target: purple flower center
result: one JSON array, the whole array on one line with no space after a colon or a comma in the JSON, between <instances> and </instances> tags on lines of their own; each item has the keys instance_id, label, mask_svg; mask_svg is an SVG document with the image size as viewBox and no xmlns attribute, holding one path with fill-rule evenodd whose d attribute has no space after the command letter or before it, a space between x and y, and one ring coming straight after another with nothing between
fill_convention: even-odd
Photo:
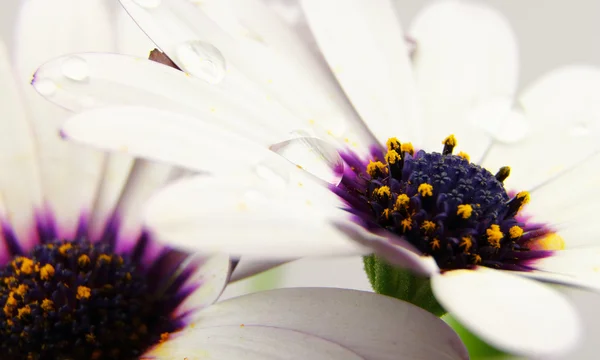
<instances>
[{"instance_id":1,"label":"purple flower center","mask_svg":"<svg viewBox=\"0 0 600 360\"><path fill-rule=\"evenodd\" d=\"M114 252L109 244L103 243L94 244L82 240L70 242L40 244L34 247L29 254L14 256L11 261L0 269L0 302L3 307L0 313L0 344L3 359L136 359L148 348L182 326L182 321L170 319L171 313L181 300L175 296L181 282L170 289L157 291L155 274L138 266L134 253L121 255Z\"/></svg>"},{"instance_id":2,"label":"purple flower center","mask_svg":"<svg viewBox=\"0 0 600 360\"><path fill-rule=\"evenodd\" d=\"M467 154L452 155L456 140L452 135L445 139L442 153L420 151L416 152L410 143L401 144L395 137L388 140L386 153L380 148L372 150L372 158L365 162L352 152L341 154L347 165L339 185L331 189L348 204L347 210L356 216L356 220L372 231L386 230L405 239L424 254L433 256L441 270L469 268L479 265L502 269L527 271L532 268L527 264L532 260L548 256L549 251L535 250L529 245L538 241L551 231L539 224L528 224L517 215L530 198L528 192L521 192L510 198L502 183L510 174L509 167L503 167L494 175L481 167L470 162Z\"/></svg>"}]
</instances>

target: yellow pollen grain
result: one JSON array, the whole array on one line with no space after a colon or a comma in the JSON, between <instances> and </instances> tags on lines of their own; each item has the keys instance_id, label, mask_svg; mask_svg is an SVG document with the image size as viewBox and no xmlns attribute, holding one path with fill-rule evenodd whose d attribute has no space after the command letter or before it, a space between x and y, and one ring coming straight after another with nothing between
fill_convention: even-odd
<instances>
[{"instance_id":1,"label":"yellow pollen grain","mask_svg":"<svg viewBox=\"0 0 600 360\"><path fill-rule=\"evenodd\" d=\"M113 258L109 255L105 254L100 254L102 255L99 255L96 262L99 263L102 261L106 262L107 263L111 263L112 259Z\"/></svg>"},{"instance_id":2,"label":"yellow pollen grain","mask_svg":"<svg viewBox=\"0 0 600 360\"><path fill-rule=\"evenodd\" d=\"M419 184L418 191L422 197L431 196L433 195L432 189L433 191L433 186L429 184L425 183L424 183L420 185Z\"/></svg>"},{"instance_id":3,"label":"yellow pollen grain","mask_svg":"<svg viewBox=\"0 0 600 360\"><path fill-rule=\"evenodd\" d=\"M14 293L22 297L23 296L25 295L28 289L28 286L24 284L20 284L17 288L13 289Z\"/></svg>"},{"instance_id":4,"label":"yellow pollen grain","mask_svg":"<svg viewBox=\"0 0 600 360\"><path fill-rule=\"evenodd\" d=\"M387 163L392 165L401 160L401 156L394 150L390 150L386 153L385 158L385 159Z\"/></svg>"},{"instance_id":5,"label":"yellow pollen grain","mask_svg":"<svg viewBox=\"0 0 600 360\"><path fill-rule=\"evenodd\" d=\"M41 307L44 311L48 312L53 310L54 308L54 304L52 300L48 299L44 299L42 302Z\"/></svg>"},{"instance_id":6,"label":"yellow pollen grain","mask_svg":"<svg viewBox=\"0 0 600 360\"><path fill-rule=\"evenodd\" d=\"M28 258L22 258L21 266L20 267L20 271L25 274L30 274L33 272L34 268L34 261Z\"/></svg>"},{"instance_id":7,"label":"yellow pollen grain","mask_svg":"<svg viewBox=\"0 0 600 360\"><path fill-rule=\"evenodd\" d=\"M494 247L499 248L500 248L500 241L504 236L504 235L500 230L500 229L499 225L493 224L486 231L486 232L488 239L488 243Z\"/></svg>"},{"instance_id":8,"label":"yellow pollen grain","mask_svg":"<svg viewBox=\"0 0 600 360\"><path fill-rule=\"evenodd\" d=\"M459 247L465 248L463 249L465 250L463 251L468 252L472 246L472 240L470 237L466 236L467 237L462 237Z\"/></svg>"},{"instance_id":9,"label":"yellow pollen grain","mask_svg":"<svg viewBox=\"0 0 600 360\"><path fill-rule=\"evenodd\" d=\"M516 225L514 226L512 226L509 230L510 237L514 239L514 238L518 238L522 236L523 232L524 232L522 228Z\"/></svg>"},{"instance_id":10,"label":"yellow pollen grain","mask_svg":"<svg viewBox=\"0 0 600 360\"><path fill-rule=\"evenodd\" d=\"M412 220L409 216L408 218L406 218L401 221L401 225L404 231L412 229Z\"/></svg>"},{"instance_id":11,"label":"yellow pollen grain","mask_svg":"<svg viewBox=\"0 0 600 360\"><path fill-rule=\"evenodd\" d=\"M87 266L91 263L91 261L88 255L84 254L80 256L79 257L77 261L80 268L81 267L83 268Z\"/></svg>"},{"instance_id":12,"label":"yellow pollen grain","mask_svg":"<svg viewBox=\"0 0 600 360\"><path fill-rule=\"evenodd\" d=\"M79 300L86 298L85 299L89 298L91 295L91 289L87 287L83 286L78 286L77 291L77 293L76 298Z\"/></svg>"},{"instance_id":13,"label":"yellow pollen grain","mask_svg":"<svg viewBox=\"0 0 600 360\"><path fill-rule=\"evenodd\" d=\"M55 271L54 267L50 264L45 264L40 270L40 279L43 280L48 280L55 275Z\"/></svg>"},{"instance_id":14,"label":"yellow pollen grain","mask_svg":"<svg viewBox=\"0 0 600 360\"><path fill-rule=\"evenodd\" d=\"M453 147L457 145L457 141L454 135L455 134L451 134L443 140L442 144Z\"/></svg>"},{"instance_id":15,"label":"yellow pollen grain","mask_svg":"<svg viewBox=\"0 0 600 360\"><path fill-rule=\"evenodd\" d=\"M431 241L431 246L433 250L436 250L440 248L440 243L439 239L435 238Z\"/></svg>"},{"instance_id":16,"label":"yellow pollen grain","mask_svg":"<svg viewBox=\"0 0 600 360\"><path fill-rule=\"evenodd\" d=\"M401 152L406 152L413 156L414 153L414 148L412 144L413 143L402 143L401 146Z\"/></svg>"},{"instance_id":17,"label":"yellow pollen grain","mask_svg":"<svg viewBox=\"0 0 600 360\"><path fill-rule=\"evenodd\" d=\"M533 250L565 250L565 242L563 238L559 235L555 233L550 233L539 239L529 240L525 245L528 249Z\"/></svg>"},{"instance_id":18,"label":"yellow pollen grain","mask_svg":"<svg viewBox=\"0 0 600 360\"><path fill-rule=\"evenodd\" d=\"M461 151L456 155L458 156L462 158L463 158L469 162L470 162L470 156L466 153Z\"/></svg>"},{"instance_id":19,"label":"yellow pollen grain","mask_svg":"<svg viewBox=\"0 0 600 360\"><path fill-rule=\"evenodd\" d=\"M463 204L465 205L458 205L457 211L457 215L461 216L463 219L467 219L471 217L473 209L471 205L467 204Z\"/></svg>"},{"instance_id":20,"label":"yellow pollen grain","mask_svg":"<svg viewBox=\"0 0 600 360\"><path fill-rule=\"evenodd\" d=\"M374 162L370 161L366 169L367 173L372 177L376 176L379 172L380 173L384 174L388 172L388 169L386 165L379 161Z\"/></svg>"},{"instance_id":21,"label":"yellow pollen grain","mask_svg":"<svg viewBox=\"0 0 600 360\"><path fill-rule=\"evenodd\" d=\"M72 247L73 246L69 243L68 243L61 245L59 248L59 253L64 256Z\"/></svg>"},{"instance_id":22,"label":"yellow pollen grain","mask_svg":"<svg viewBox=\"0 0 600 360\"><path fill-rule=\"evenodd\" d=\"M29 306L30 305L27 305L23 307L18 309L17 313L17 317L20 318L24 317L23 316L31 314L31 310Z\"/></svg>"},{"instance_id":23,"label":"yellow pollen grain","mask_svg":"<svg viewBox=\"0 0 600 360\"><path fill-rule=\"evenodd\" d=\"M387 186L383 186L379 188L374 190L374 194L375 194L380 197L382 197L386 196L391 197L391 192L389 187Z\"/></svg>"},{"instance_id":24,"label":"yellow pollen grain","mask_svg":"<svg viewBox=\"0 0 600 360\"><path fill-rule=\"evenodd\" d=\"M392 137L388 139L386 143L388 151L392 150L396 150L400 148L401 148L401 144L399 140L395 137Z\"/></svg>"},{"instance_id":25,"label":"yellow pollen grain","mask_svg":"<svg viewBox=\"0 0 600 360\"><path fill-rule=\"evenodd\" d=\"M425 232L429 232L435 230L436 226L434 222L426 220L426 222L425 220L421 226L421 230L422 228Z\"/></svg>"},{"instance_id":26,"label":"yellow pollen grain","mask_svg":"<svg viewBox=\"0 0 600 360\"><path fill-rule=\"evenodd\" d=\"M397 198L393 209L397 211L407 206L410 200L408 196L405 194L399 194Z\"/></svg>"}]
</instances>

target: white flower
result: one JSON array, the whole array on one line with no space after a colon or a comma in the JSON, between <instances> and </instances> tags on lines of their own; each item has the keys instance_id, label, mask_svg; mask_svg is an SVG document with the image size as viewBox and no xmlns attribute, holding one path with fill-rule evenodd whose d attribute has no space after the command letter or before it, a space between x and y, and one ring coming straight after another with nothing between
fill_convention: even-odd
<instances>
[{"instance_id":1,"label":"white flower","mask_svg":"<svg viewBox=\"0 0 600 360\"><path fill-rule=\"evenodd\" d=\"M410 52L391 5L385 1L301 1L302 9L284 7L289 24L260 1L205 1L198 3L179 0L145 1L121 0L122 4L149 36L186 73L136 58L106 54L78 54L88 70L85 82L70 78L63 68L73 57L60 58L39 68L33 86L50 100L75 111L88 110L72 118L62 129L64 137L112 150L117 150L219 175L182 180L158 194L149 204L145 219L154 232L185 249L206 249L277 259L316 255L364 254L374 250L391 262L431 277L433 290L439 302L469 328L495 346L518 354L545 356L567 350L579 337L579 323L573 309L560 294L528 277L598 289L599 249L582 247L595 244L598 170L597 142L600 72L594 68L572 67L550 73L515 98L517 54L514 39L504 19L490 9L466 2L447 2L433 5L420 14L409 32L417 47ZM509 206L505 190L493 190L502 198L498 210L509 222L486 217L483 228L459 227L455 229L472 231L470 241L449 236L416 243L405 232L436 213L424 210L418 223L407 221L403 230L385 231L377 216L387 209L371 202L356 204L332 194L330 188L346 189L378 152L381 161L386 140L395 136L427 151L435 151L446 135L454 133L476 162L495 170L507 165L513 168L506 187L529 191L533 200L526 209L532 218L514 217L527 197L524 192ZM403 193L413 199L409 210L425 209L425 197L439 194L438 186L432 189L391 189L377 201L395 201ZM552 251L520 263L500 251L527 251L541 247ZM484 175L482 186L498 186L504 176ZM472 214L443 199L453 217ZM476 245L494 256L466 259ZM539 229L558 236L542 238L532 221L544 223ZM434 253L445 245L452 261ZM372 219L365 218L364 204L372 204ZM52 94L39 84L56 84ZM497 271L488 266L529 271ZM444 142L451 154L455 140ZM467 169L477 168L466 160L460 160ZM413 158L407 146L403 159ZM520 244L521 235L534 243ZM304 15L308 21L309 34L303 24ZM460 157L445 155L456 163Z\"/></svg>"},{"instance_id":2,"label":"white flower","mask_svg":"<svg viewBox=\"0 0 600 360\"><path fill-rule=\"evenodd\" d=\"M430 314L412 305L371 293L331 289L286 289L248 295L214 305L227 283L231 271L229 257L222 255L207 257L185 253L160 244L141 224L141 206L144 200L166 180L177 178L182 172L169 166L116 154L110 155L63 142L58 135L59 125L66 114L48 105L27 84L29 79L17 80L4 47L0 42L0 74L2 94L0 98L0 130L3 136L0 181L0 303L0 345L3 359L77 358L110 359L130 358L175 359L199 356L223 359L235 358L256 359L393 359L399 357L436 359L441 356L453 359L468 359L465 348L451 328ZM21 13L16 56L22 74L27 74L27 67L46 56L104 45L108 51L113 35L103 1L64 0L51 2L32 0L25 3ZM75 81L86 81L85 61L74 57L62 69ZM415 325L407 329L404 322L408 320Z\"/></svg>"}]
</instances>

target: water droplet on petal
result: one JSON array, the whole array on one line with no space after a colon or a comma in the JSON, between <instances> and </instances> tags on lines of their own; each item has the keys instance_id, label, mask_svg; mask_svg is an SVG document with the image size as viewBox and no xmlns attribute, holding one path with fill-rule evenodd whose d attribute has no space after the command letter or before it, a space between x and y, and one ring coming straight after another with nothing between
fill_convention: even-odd
<instances>
[{"instance_id":1,"label":"water droplet on petal","mask_svg":"<svg viewBox=\"0 0 600 360\"><path fill-rule=\"evenodd\" d=\"M191 74L212 84L216 84L222 81L225 76L226 70L226 66L225 59L221 52L214 46L208 43L200 41L190 41L180 45L176 49L176 55L183 70Z\"/></svg>"},{"instance_id":2,"label":"water droplet on petal","mask_svg":"<svg viewBox=\"0 0 600 360\"><path fill-rule=\"evenodd\" d=\"M570 130L570 135L574 137L582 137L587 135L591 132L590 131L588 124L584 123L576 123Z\"/></svg>"},{"instance_id":3,"label":"water droplet on petal","mask_svg":"<svg viewBox=\"0 0 600 360\"><path fill-rule=\"evenodd\" d=\"M55 82L49 79L35 79L32 83L33 86L41 95L46 97L51 96L55 94L58 88Z\"/></svg>"},{"instance_id":4,"label":"water droplet on petal","mask_svg":"<svg viewBox=\"0 0 600 360\"><path fill-rule=\"evenodd\" d=\"M161 0L133 0L134 2L135 3L141 7L149 9L158 7L161 3Z\"/></svg>"},{"instance_id":5,"label":"water droplet on petal","mask_svg":"<svg viewBox=\"0 0 600 360\"><path fill-rule=\"evenodd\" d=\"M77 56L73 56L66 59L63 63L61 69L64 76L72 80L77 81L83 81L88 79L90 71L89 65L86 60Z\"/></svg>"}]
</instances>

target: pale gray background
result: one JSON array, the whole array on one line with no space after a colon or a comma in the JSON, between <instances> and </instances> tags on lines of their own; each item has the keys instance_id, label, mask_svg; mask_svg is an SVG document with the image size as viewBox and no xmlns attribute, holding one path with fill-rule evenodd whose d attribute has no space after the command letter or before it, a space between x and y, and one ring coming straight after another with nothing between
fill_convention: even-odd
<instances>
[{"instance_id":1,"label":"pale gray background","mask_svg":"<svg viewBox=\"0 0 600 360\"><path fill-rule=\"evenodd\" d=\"M515 30L519 44L521 72L520 87L525 86L542 74L558 66L573 63L600 65L600 0L480 0L501 11L507 18ZM368 288L366 281L360 267L360 261L355 260L337 260L335 270L330 266L325 266L323 261L313 260L309 261L303 260L297 263L288 265L271 274L283 279L277 281L280 286L331 286L355 288ZM569 296L573 298L581 310L586 328L586 338L580 349L561 359L600 359L600 305L600 295L594 295L579 291L570 291ZM20 0L4 0L0 5L0 34L8 46L12 45L11 33L16 9ZM417 11L431 1L419 0L397 0L403 24L408 24ZM256 283L238 285L228 291L228 297L250 286L256 287Z\"/></svg>"}]
</instances>

